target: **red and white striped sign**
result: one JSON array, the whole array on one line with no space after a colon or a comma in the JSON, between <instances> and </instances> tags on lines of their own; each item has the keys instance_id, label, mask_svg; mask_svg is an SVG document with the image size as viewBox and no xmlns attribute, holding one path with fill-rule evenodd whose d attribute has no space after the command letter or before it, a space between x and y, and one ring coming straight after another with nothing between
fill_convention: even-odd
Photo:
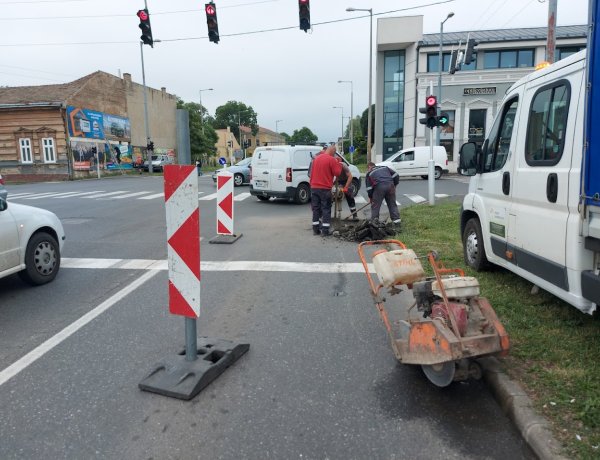
<instances>
[{"instance_id":1,"label":"red and white striped sign","mask_svg":"<svg viewBox=\"0 0 600 460\"><path fill-rule=\"evenodd\" d=\"M164 170L164 187L168 250L169 288L169 311L173 314L194 318L200 317L200 216L198 204L198 179L196 166L190 165L165 165Z\"/></svg>"},{"instance_id":2,"label":"red and white striped sign","mask_svg":"<svg viewBox=\"0 0 600 460\"><path fill-rule=\"evenodd\" d=\"M227 171L223 171L217 175L217 197L216 201L217 205L217 234L222 235L234 235L234 212L233 199L234 195L233 191L234 187L233 177L233 173Z\"/></svg>"}]
</instances>

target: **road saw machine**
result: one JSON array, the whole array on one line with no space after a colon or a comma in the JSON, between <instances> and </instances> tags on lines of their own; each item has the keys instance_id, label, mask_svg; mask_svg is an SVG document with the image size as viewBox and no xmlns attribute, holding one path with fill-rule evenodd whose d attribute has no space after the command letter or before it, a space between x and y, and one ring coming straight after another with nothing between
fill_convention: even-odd
<instances>
[{"instance_id":1,"label":"road saw machine","mask_svg":"<svg viewBox=\"0 0 600 460\"><path fill-rule=\"evenodd\" d=\"M395 356L403 364L420 365L428 379L438 387L448 386L454 381L461 381L470 378L480 379L483 371L474 358L486 356L505 356L509 349L509 338L488 300L480 296L479 284L476 278L466 276L461 269L445 267L435 251L421 258L398 240L363 241L357 248L367 277L375 304L388 333ZM433 276L427 276L420 259L427 259L433 271ZM376 284L371 275L367 257L372 261L372 265L380 283ZM386 291L397 303L386 308Z\"/></svg>"}]
</instances>

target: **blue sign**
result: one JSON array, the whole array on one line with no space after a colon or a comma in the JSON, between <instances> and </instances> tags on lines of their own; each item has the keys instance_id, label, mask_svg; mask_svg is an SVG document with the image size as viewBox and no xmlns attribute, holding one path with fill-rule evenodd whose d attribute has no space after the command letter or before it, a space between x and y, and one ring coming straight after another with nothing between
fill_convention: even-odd
<instances>
[{"instance_id":1,"label":"blue sign","mask_svg":"<svg viewBox=\"0 0 600 460\"><path fill-rule=\"evenodd\" d=\"M349 153L354 153L355 149L356 148L352 145L350 145L349 149Z\"/></svg>"},{"instance_id":2,"label":"blue sign","mask_svg":"<svg viewBox=\"0 0 600 460\"><path fill-rule=\"evenodd\" d=\"M219 160L219 164L224 165L228 162L227 161L226 158L222 157L220 157Z\"/></svg>"}]
</instances>

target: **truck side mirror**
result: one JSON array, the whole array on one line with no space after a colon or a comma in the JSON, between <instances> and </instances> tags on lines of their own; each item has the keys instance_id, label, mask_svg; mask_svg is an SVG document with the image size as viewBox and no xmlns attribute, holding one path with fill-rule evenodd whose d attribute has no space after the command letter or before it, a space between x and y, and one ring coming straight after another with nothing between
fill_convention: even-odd
<instances>
[{"instance_id":1,"label":"truck side mirror","mask_svg":"<svg viewBox=\"0 0 600 460\"><path fill-rule=\"evenodd\" d=\"M474 176L477 172L477 146L475 142L469 142L462 145L459 152L460 156L458 170L458 174L466 176Z\"/></svg>"}]
</instances>

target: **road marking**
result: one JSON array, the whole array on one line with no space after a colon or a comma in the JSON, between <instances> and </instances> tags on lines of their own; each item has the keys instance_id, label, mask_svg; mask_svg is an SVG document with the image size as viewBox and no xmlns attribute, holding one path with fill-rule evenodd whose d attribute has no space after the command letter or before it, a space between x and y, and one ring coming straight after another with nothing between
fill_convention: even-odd
<instances>
[{"instance_id":1,"label":"road marking","mask_svg":"<svg viewBox=\"0 0 600 460\"><path fill-rule=\"evenodd\" d=\"M355 202L358 204L364 204L368 201L362 196L356 196L355 198Z\"/></svg>"},{"instance_id":2,"label":"road marking","mask_svg":"<svg viewBox=\"0 0 600 460\"><path fill-rule=\"evenodd\" d=\"M17 198L19 199L35 199L38 197L46 197L46 196L55 194L55 192L43 192L45 193L31 194L27 196L21 196ZM10 194L9 197L11 196Z\"/></svg>"},{"instance_id":3,"label":"road marking","mask_svg":"<svg viewBox=\"0 0 600 460\"><path fill-rule=\"evenodd\" d=\"M201 271L223 272L228 271L284 272L313 273L365 273L361 263L317 263L273 261L201 261ZM160 270L164 271L168 269L167 260L135 259L121 259L61 258L61 268L93 269L126 269L149 270ZM368 269L373 270L370 263Z\"/></svg>"},{"instance_id":4,"label":"road marking","mask_svg":"<svg viewBox=\"0 0 600 460\"><path fill-rule=\"evenodd\" d=\"M148 200L155 199L161 197L161 198L164 197L164 193L158 193L156 194L155 194L143 197L137 198L138 199Z\"/></svg>"},{"instance_id":5,"label":"road marking","mask_svg":"<svg viewBox=\"0 0 600 460\"><path fill-rule=\"evenodd\" d=\"M82 197L85 199L88 199L103 198L118 194L127 193L127 191L114 191L116 192L102 193L94 195Z\"/></svg>"},{"instance_id":6,"label":"road marking","mask_svg":"<svg viewBox=\"0 0 600 460\"><path fill-rule=\"evenodd\" d=\"M200 197L199 200L209 200L216 199L217 195L217 193L212 193L214 194L210 194L203 197Z\"/></svg>"},{"instance_id":7,"label":"road marking","mask_svg":"<svg viewBox=\"0 0 600 460\"><path fill-rule=\"evenodd\" d=\"M242 201L251 196L249 192L244 192L239 194L234 197L234 201Z\"/></svg>"},{"instance_id":8,"label":"road marking","mask_svg":"<svg viewBox=\"0 0 600 460\"><path fill-rule=\"evenodd\" d=\"M445 198L449 196L448 194L435 194L435 197L438 198Z\"/></svg>"},{"instance_id":9,"label":"road marking","mask_svg":"<svg viewBox=\"0 0 600 460\"><path fill-rule=\"evenodd\" d=\"M54 197L52 198L60 199L72 197L78 197L86 195L101 193L104 193L104 191L92 191L88 192L71 192L71 194L70 195L66 195Z\"/></svg>"},{"instance_id":10,"label":"road marking","mask_svg":"<svg viewBox=\"0 0 600 460\"><path fill-rule=\"evenodd\" d=\"M17 193L15 194L11 193L7 196L10 198L20 198L33 195L33 193L29 192L25 192L21 193Z\"/></svg>"},{"instance_id":11,"label":"road marking","mask_svg":"<svg viewBox=\"0 0 600 460\"><path fill-rule=\"evenodd\" d=\"M26 197L25 199L32 200L47 198L57 198L62 196L65 195L71 194L73 192L65 192L61 193L55 193L43 195L38 195L30 197Z\"/></svg>"},{"instance_id":12,"label":"road marking","mask_svg":"<svg viewBox=\"0 0 600 460\"><path fill-rule=\"evenodd\" d=\"M404 194L405 197L412 201L416 203L422 203L427 201L427 199L420 195L406 194Z\"/></svg>"},{"instance_id":13,"label":"road marking","mask_svg":"<svg viewBox=\"0 0 600 460\"><path fill-rule=\"evenodd\" d=\"M157 274L159 270L150 270L127 286L110 297L99 305L46 341L0 372L0 386L18 374L61 343L73 334L121 300L126 296L134 291Z\"/></svg>"},{"instance_id":14,"label":"road marking","mask_svg":"<svg viewBox=\"0 0 600 460\"><path fill-rule=\"evenodd\" d=\"M131 198L136 196L143 195L150 193L151 192L145 191L141 191L143 192L128 193L124 195L120 196L112 197L115 199L120 199Z\"/></svg>"}]
</instances>

